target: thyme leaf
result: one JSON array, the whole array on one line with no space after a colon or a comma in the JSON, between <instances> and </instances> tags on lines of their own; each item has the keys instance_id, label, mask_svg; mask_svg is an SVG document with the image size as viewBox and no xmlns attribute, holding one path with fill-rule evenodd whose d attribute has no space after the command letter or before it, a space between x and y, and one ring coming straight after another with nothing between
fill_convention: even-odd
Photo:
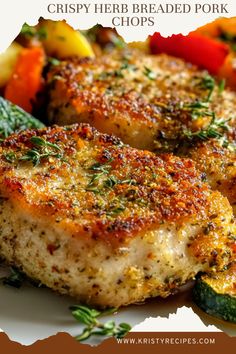
<instances>
[{"instance_id":1,"label":"thyme leaf","mask_svg":"<svg viewBox=\"0 0 236 354\"><path fill-rule=\"evenodd\" d=\"M32 136L30 140L32 144L38 147L44 146L42 147L47 147L47 146L59 151L61 151L60 147L58 145L51 143L40 137L36 136Z\"/></svg>"},{"instance_id":2,"label":"thyme leaf","mask_svg":"<svg viewBox=\"0 0 236 354\"><path fill-rule=\"evenodd\" d=\"M208 95L206 99L206 102L210 102L216 85L215 79L210 75L209 74L205 76L204 76L199 84L200 87L209 91Z\"/></svg>"},{"instance_id":3,"label":"thyme leaf","mask_svg":"<svg viewBox=\"0 0 236 354\"><path fill-rule=\"evenodd\" d=\"M37 136L33 136L30 140L34 147L33 148L28 150L25 154L19 158L19 160L24 161L31 161L35 167L36 166L39 165L42 159L52 157L58 158L58 159L62 158L62 154L58 153L59 152L61 151L61 148L57 145L49 142L42 138ZM56 149L58 152L55 152Z\"/></svg>"},{"instance_id":4,"label":"thyme leaf","mask_svg":"<svg viewBox=\"0 0 236 354\"><path fill-rule=\"evenodd\" d=\"M215 115L213 112L212 118L209 124L206 128L196 132L187 131L189 130L184 131L184 136L188 138L190 140L198 139L203 140L207 140L211 138L215 138L218 139L223 137L224 131L230 130L229 129L227 122L231 120L231 119L226 120L222 119L216 119Z\"/></svg>"},{"instance_id":5,"label":"thyme leaf","mask_svg":"<svg viewBox=\"0 0 236 354\"><path fill-rule=\"evenodd\" d=\"M3 154L3 155L7 162L12 163L16 160L16 154L15 156L14 152L8 152L10 153Z\"/></svg>"},{"instance_id":6,"label":"thyme leaf","mask_svg":"<svg viewBox=\"0 0 236 354\"><path fill-rule=\"evenodd\" d=\"M74 338L79 341L83 341L93 336L100 336L121 338L125 336L131 329L130 325L126 323L121 323L117 326L114 321L111 320L104 323L100 322L98 318L105 315L112 314L118 310L113 308L103 311L98 311L95 309L80 305L76 305L69 308L72 312L72 316L79 322L85 325L85 327L81 333Z\"/></svg>"},{"instance_id":7,"label":"thyme leaf","mask_svg":"<svg viewBox=\"0 0 236 354\"><path fill-rule=\"evenodd\" d=\"M90 180L88 184L87 185L86 190L89 191L96 193L100 193L102 190L102 188L107 188L111 189L115 186L119 184L121 184L136 185L136 181L132 179L124 179L126 180L119 179L114 175L112 175L108 176L112 167L108 164L110 163L103 164L99 163L94 163L89 169L89 171L93 171L96 173L88 175L90 176ZM112 160L108 161L111 162ZM103 178L106 177L106 179Z\"/></svg>"},{"instance_id":8,"label":"thyme leaf","mask_svg":"<svg viewBox=\"0 0 236 354\"><path fill-rule=\"evenodd\" d=\"M143 73L147 78L151 80L155 80L157 77L156 73L151 70L151 69L146 66L144 66L144 69Z\"/></svg>"},{"instance_id":9,"label":"thyme leaf","mask_svg":"<svg viewBox=\"0 0 236 354\"><path fill-rule=\"evenodd\" d=\"M95 173L89 176L91 177L91 178L86 188L87 191L90 191L95 193L99 193L100 191L98 188L100 183L100 179L104 176L109 174L111 167L109 164L110 163L103 164L98 162L96 163L95 163L91 166L89 168L90 171L94 171ZM111 162L111 161L112 160L108 161Z\"/></svg>"},{"instance_id":10,"label":"thyme leaf","mask_svg":"<svg viewBox=\"0 0 236 354\"><path fill-rule=\"evenodd\" d=\"M106 214L108 216L112 216L110 217L118 215L126 209L126 207L122 205L119 206L114 208L107 211Z\"/></svg>"},{"instance_id":11,"label":"thyme leaf","mask_svg":"<svg viewBox=\"0 0 236 354\"><path fill-rule=\"evenodd\" d=\"M212 117L214 113L208 109L209 107L209 103L207 102L197 101L186 104L184 104L182 108L185 111L189 111L191 116L192 120L195 120L201 117L205 117L208 116Z\"/></svg>"},{"instance_id":12,"label":"thyme leaf","mask_svg":"<svg viewBox=\"0 0 236 354\"><path fill-rule=\"evenodd\" d=\"M223 92L225 88L226 81L227 80L223 79L219 82L218 88L219 92L219 94L223 94L221 93Z\"/></svg>"}]
</instances>

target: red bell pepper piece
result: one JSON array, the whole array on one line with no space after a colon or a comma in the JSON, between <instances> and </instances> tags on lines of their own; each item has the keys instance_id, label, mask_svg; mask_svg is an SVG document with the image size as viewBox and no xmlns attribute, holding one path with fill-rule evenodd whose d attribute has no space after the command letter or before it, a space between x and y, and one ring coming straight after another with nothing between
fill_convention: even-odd
<instances>
[{"instance_id":1,"label":"red bell pepper piece","mask_svg":"<svg viewBox=\"0 0 236 354\"><path fill-rule=\"evenodd\" d=\"M189 62L193 63L201 68L207 69L211 74L217 74L222 66L226 58L230 51L230 47L226 44L211 38L209 38L198 33L193 33L193 32L186 36L180 34L178 35L172 35L171 37L165 38L159 33L155 33L154 35L150 37L150 49L153 54L165 53L174 56L182 58Z\"/></svg>"}]
</instances>

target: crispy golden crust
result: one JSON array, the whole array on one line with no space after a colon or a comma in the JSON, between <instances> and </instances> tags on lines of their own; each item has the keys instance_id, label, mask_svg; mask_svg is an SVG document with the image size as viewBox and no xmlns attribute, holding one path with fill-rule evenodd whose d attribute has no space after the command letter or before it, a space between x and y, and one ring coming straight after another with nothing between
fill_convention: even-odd
<instances>
[{"instance_id":1,"label":"crispy golden crust","mask_svg":"<svg viewBox=\"0 0 236 354\"><path fill-rule=\"evenodd\" d=\"M61 124L77 122L88 122L102 132L113 133L132 146L151 150L167 148L172 149L178 144L179 140L188 139L188 134L196 132L207 127L212 119L212 111L218 119L225 119L231 128L226 132L228 136L235 137L235 116L236 94L227 90L222 91L218 88L218 84L213 82L206 71L200 71L195 67L179 59L164 55L154 56L148 55L135 51L116 51L94 59L68 60L53 68L49 74L48 80L50 87L49 117L53 122ZM195 107L200 101L205 107ZM211 96L211 84L214 90Z\"/></svg>"},{"instance_id":2,"label":"crispy golden crust","mask_svg":"<svg viewBox=\"0 0 236 354\"><path fill-rule=\"evenodd\" d=\"M236 213L236 157L235 152L223 147L216 140L212 140L207 142L197 144L196 146L188 150L188 156L193 159L196 163L197 168L201 171L206 174L206 179L211 186L214 190L218 190L224 195L228 198Z\"/></svg>"},{"instance_id":3,"label":"crispy golden crust","mask_svg":"<svg viewBox=\"0 0 236 354\"><path fill-rule=\"evenodd\" d=\"M178 158L171 155L156 156L150 152L133 149L121 144L118 139L97 133L94 129L86 125L75 125L65 128L54 127L40 130L31 130L12 136L4 141L1 147L0 169L1 175L1 194L16 203L20 203L24 209L35 215L47 217L53 223L59 224L71 229L73 235L88 235L93 238L102 238L109 242L117 240L121 241L135 236L140 230L151 229L165 221L178 223L190 217L203 218L209 211L209 203L212 193L207 185L201 181L202 176L196 170L191 160ZM30 142L33 136L42 137L45 141L55 144L60 147L59 156L51 156L41 159L38 166L33 167L31 161L23 161L28 152L36 147ZM55 154L55 149L49 147L51 155Z\"/></svg>"},{"instance_id":4,"label":"crispy golden crust","mask_svg":"<svg viewBox=\"0 0 236 354\"><path fill-rule=\"evenodd\" d=\"M207 72L198 70L193 66L179 59L164 55L154 56L146 55L133 51L114 52L95 59L71 60L63 62L49 73L50 90L49 117L55 122L60 124L71 123L77 121L87 121L101 131L114 134L130 145L143 149L172 152L178 155L189 157L196 161L198 168L206 174L207 180L214 190L220 190L230 201L233 206L236 204L235 165L236 109L236 93L221 87ZM222 148L228 144L229 148Z\"/></svg>"},{"instance_id":5,"label":"crispy golden crust","mask_svg":"<svg viewBox=\"0 0 236 354\"><path fill-rule=\"evenodd\" d=\"M1 225L0 242L0 255L9 263L18 267L29 276L38 280L52 289L77 297L77 301L103 307L120 306L144 300L149 297L158 296L165 297L173 293L182 285L201 271L222 270L230 261L235 248L235 226L229 201L218 192L214 192L202 181L202 177L191 160L178 158L170 154L159 156L147 151L140 151L122 144L119 139L99 133L88 125L72 125L68 127L53 127L40 130L29 130L10 137L0 145L0 221Z\"/></svg>"}]
</instances>

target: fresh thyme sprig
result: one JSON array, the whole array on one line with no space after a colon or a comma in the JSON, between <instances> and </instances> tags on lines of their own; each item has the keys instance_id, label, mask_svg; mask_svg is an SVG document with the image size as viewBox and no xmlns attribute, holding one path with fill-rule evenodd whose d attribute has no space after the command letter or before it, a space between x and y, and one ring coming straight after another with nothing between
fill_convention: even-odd
<instances>
[{"instance_id":1,"label":"fresh thyme sprig","mask_svg":"<svg viewBox=\"0 0 236 354\"><path fill-rule=\"evenodd\" d=\"M120 78L124 78L125 76L125 72L126 70L130 72L135 71L138 69L137 66L129 62L129 59L126 57L124 57L120 66L120 67L114 70L108 71L103 71L98 75L96 79L100 81L103 81L113 77Z\"/></svg>"},{"instance_id":2,"label":"fresh thyme sprig","mask_svg":"<svg viewBox=\"0 0 236 354\"><path fill-rule=\"evenodd\" d=\"M212 96L214 92L216 84L215 79L210 75L206 75L202 78L201 78L197 85L198 86L202 89L207 90L208 90L208 94L206 98L200 101L201 100L196 100L196 101L185 104L183 104L181 108L186 111L189 111L192 119L195 120L199 118L200 117L204 117L208 116L213 117L214 113L209 109L209 105L212 98Z\"/></svg>"},{"instance_id":3,"label":"fresh thyme sprig","mask_svg":"<svg viewBox=\"0 0 236 354\"><path fill-rule=\"evenodd\" d=\"M34 166L38 166L42 159L50 157L62 158L61 150L61 148L57 145L49 142L42 138L37 136L32 136L34 137L31 137L30 141L33 145L33 148L27 151L26 154L20 157L19 160L24 161L31 161Z\"/></svg>"},{"instance_id":4,"label":"fresh thyme sprig","mask_svg":"<svg viewBox=\"0 0 236 354\"><path fill-rule=\"evenodd\" d=\"M231 119L226 120L222 119L216 119L216 117L214 113L213 114L212 118L209 124L206 128L196 132L193 132L188 130L184 131L184 136L191 140L191 141L195 139L206 140L213 138L217 139L222 138L224 131L228 131L229 129L227 122L231 120Z\"/></svg>"},{"instance_id":5,"label":"fresh thyme sprig","mask_svg":"<svg viewBox=\"0 0 236 354\"><path fill-rule=\"evenodd\" d=\"M210 102L214 91L216 86L216 84L215 80L212 76L208 74L209 75L205 75L201 80L199 84L200 88L205 89L209 91L208 95L206 99L206 102Z\"/></svg>"},{"instance_id":6,"label":"fresh thyme sprig","mask_svg":"<svg viewBox=\"0 0 236 354\"><path fill-rule=\"evenodd\" d=\"M73 317L79 322L87 326L83 329L82 333L76 336L75 339L79 341L83 341L93 336L100 336L121 338L125 336L131 329L130 325L126 323L121 323L117 326L113 320L103 323L98 320L98 317L107 315L112 314L118 310L116 308L112 308L108 310L102 311L97 311L96 309L90 308L86 306L75 305L70 307Z\"/></svg>"},{"instance_id":7,"label":"fresh thyme sprig","mask_svg":"<svg viewBox=\"0 0 236 354\"><path fill-rule=\"evenodd\" d=\"M212 117L213 116L213 112L209 110L209 104L208 102L196 101L188 104L184 104L182 108L185 111L189 111L189 112L193 121L199 118L200 117L204 117L208 116Z\"/></svg>"},{"instance_id":8,"label":"fresh thyme sprig","mask_svg":"<svg viewBox=\"0 0 236 354\"><path fill-rule=\"evenodd\" d=\"M206 98L200 101L201 100L195 100L197 101L185 104L184 103L182 108L185 110L190 111L192 119L194 120L199 118L200 117L209 116L213 117L214 113L210 109L210 103L212 99L212 96L216 88L216 82L214 78L210 75L208 74L201 78L197 85L202 89L207 90L208 90L208 93ZM220 95L224 90L225 86L225 80L221 80L218 85L218 91Z\"/></svg>"},{"instance_id":9,"label":"fresh thyme sprig","mask_svg":"<svg viewBox=\"0 0 236 354\"><path fill-rule=\"evenodd\" d=\"M93 164L89 169L89 171L92 171L96 173L94 173L89 175L91 178L86 188L87 191L90 191L95 193L99 193L99 189L98 188L101 177L108 175L111 168L111 164L110 166L109 163L111 160L107 163L103 164L98 162Z\"/></svg>"},{"instance_id":10,"label":"fresh thyme sprig","mask_svg":"<svg viewBox=\"0 0 236 354\"><path fill-rule=\"evenodd\" d=\"M204 117L211 117L210 122L207 127L196 132L193 132L189 130L185 130L183 133L184 138L188 137L187 138L191 141L196 139L205 140L212 139L210 138L221 139L225 132L229 130L229 127L227 123L231 120L231 118L226 120L221 118L217 118L215 112L210 109L210 104L214 91L216 87L216 81L212 76L208 74L201 79L198 86L209 91L207 96L205 100L200 101L196 101L188 104L183 104L182 109L186 111L189 111L193 120ZM221 80L218 85L218 91L220 95L225 87L225 80ZM227 139L225 139L224 144L226 144Z\"/></svg>"},{"instance_id":11,"label":"fresh thyme sprig","mask_svg":"<svg viewBox=\"0 0 236 354\"><path fill-rule=\"evenodd\" d=\"M136 185L136 181L134 179L130 179L130 178L122 180L118 179L115 175L109 175L109 174L112 167L109 163L113 160L109 160L108 162L104 164L100 163L99 162L92 165L89 169L89 171L93 171L96 173L90 174L89 173L90 180L88 184L87 185L86 190L89 191L96 193L100 193L101 192L103 188L110 189L119 184L120 185L125 184L132 185Z\"/></svg>"}]
</instances>

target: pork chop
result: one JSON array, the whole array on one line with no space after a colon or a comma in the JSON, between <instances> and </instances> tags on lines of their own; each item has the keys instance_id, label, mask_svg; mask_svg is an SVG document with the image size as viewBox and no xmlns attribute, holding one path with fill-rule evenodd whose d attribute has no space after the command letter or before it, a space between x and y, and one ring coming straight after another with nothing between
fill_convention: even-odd
<instances>
[{"instance_id":1,"label":"pork chop","mask_svg":"<svg viewBox=\"0 0 236 354\"><path fill-rule=\"evenodd\" d=\"M227 133L228 137L235 137L236 103L236 94L223 87L223 82L219 83L205 71L199 70L194 66L176 58L165 55L156 56L143 54L136 51L125 50L123 51L115 51L94 59L74 59L63 61L49 72L48 78L49 90L49 98L48 113L50 122L62 125L78 122L85 122L95 127L102 132L115 135L121 138L123 142L140 149L157 150L173 150L185 141L219 137L220 134Z\"/></svg>"},{"instance_id":2,"label":"pork chop","mask_svg":"<svg viewBox=\"0 0 236 354\"><path fill-rule=\"evenodd\" d=\"M216 140L210 140L210 141L199 143L194 147L190 148L187 153L189 157L194 160L198 169L204 173L207 181L211 186L215 190L219 190L225 197L226 195L233 208L235 216L236 214L236 156L235 151L229 148L225 148Z\"/></svg>"},{"instance_id":3,"label":"pork chop","mask_svg":"<svg viewBox=\"0 0 236 354\"><path fill-rule=\"evenodd\" d=\"M82 302L103 307L128 305L155 296L165 297L174 292L188 280L193 278L199 271L216 270L222 269L231 259L236 231L231 208L227 199L218 192L212 191L207 184L202 181L202 175L196 170L193 162L188 159L182 159L169 154L158 156L150 152L138 150L125 145L117 138L102 134L87 125L74 125L67 127L54 127L37 130L29 130L7 138L0 146L0 193L1 197L0 210L1 229L0 240L0 255L9 263L17 266L30 277L38 280L53 289L76 297Z\"/></svg>"},{"instance_id":4,"label":"pork chop","mask_svg":"<svg viewBox=\"0 0 236 354\"><path fill-rule=\"evenodd\" d=\"M48 111L50 121L59 124L70 124L74 122L88 122L102 132L116 135L131 146L158 152L166 151L181 155L189 156L197 162L197 166L205 173L209 183L214 189L218 189L229 199L234 207L236 203L236 169L235 156L236 146L235 142L236 132L236 93L224 88L224 82L219 82L205 71L199 70L194 66L179 59L164 55L153 56L130 50L111 52L95 59L77 59L64 61L50 71L48 78L49 90L49 102ZM219 153L210 154L213 145L217 146ZM226 166L225 156L230 167ZM210 156L215 158L209 162ZM211 164L215 170L213 174Z\"/></svg>"}]
</instances>

